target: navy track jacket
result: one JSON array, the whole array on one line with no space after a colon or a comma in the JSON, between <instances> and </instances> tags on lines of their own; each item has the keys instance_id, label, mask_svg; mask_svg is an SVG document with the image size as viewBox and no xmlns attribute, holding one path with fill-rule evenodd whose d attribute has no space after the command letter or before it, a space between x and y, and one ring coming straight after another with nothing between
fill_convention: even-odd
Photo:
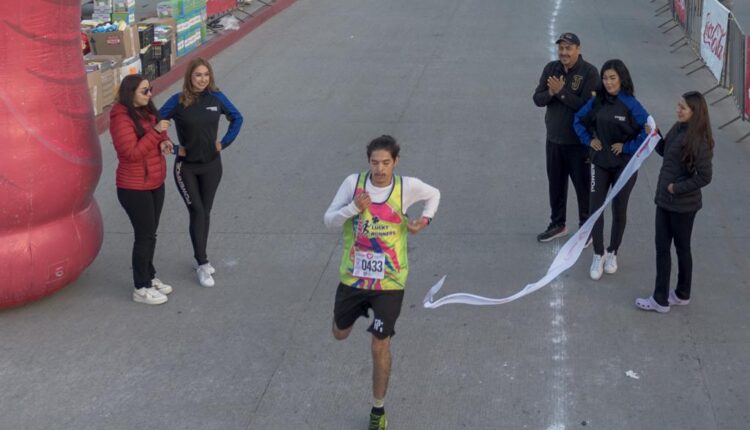
<instances>
[{"instance_id":1,"label":"navy track jacket","mask_svg":"<svg viewBox=\"0 0 750 430\"><path fill-rule=\"evenodd\" d=\"M591 157L592 163L603 168L624 167L646 137L645 127L649 114L634 96L627 95L621 91L616 97L607 94L600 98L595 97L589 100L574 116L574 128L582 144L589 146L594 136L601 141L603 148L599 151L591 151ZM611 145L616 143L623 143L622 154L616 156L611 151Z\"/></svg>"},{"instance_id":2,"label":"navy track jacket","mask_svg":"<svg viewBox=\"0 0 750 430\"><path fill-rule=\"evenodd\" d=\"M184 107L179 101L181 93L176 94L169 98L159 111L160 115L163 119L174 120L177 134L180 145L184 147L186 152L185 161L205 163L210 162L218 156L216 148L219 121L222 114L230 121L227 132L221 140L222 149L228 147L238 135L243 121L243 116L221 91L204 90L190 106Z\"/></svg>"}]
</instances>

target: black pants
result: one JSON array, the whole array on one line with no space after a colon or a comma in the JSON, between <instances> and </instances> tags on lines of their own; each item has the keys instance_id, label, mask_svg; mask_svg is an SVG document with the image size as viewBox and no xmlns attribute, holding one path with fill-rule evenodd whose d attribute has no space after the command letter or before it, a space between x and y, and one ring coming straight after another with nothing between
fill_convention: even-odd
<instances>
[{"instance_id":1,"label":"black pants","mask_svg":"<svg viewBox=\"0 0 750 430\"><path fill-rule=\"evenodd\" d=\"M549 189L549 197L551 212L551 224L564 226L566 222L568 182L569 176L572 181L576 193L579 213L579 226L585 222L589 215L589 198L587 190L590 179L587 161L589 149L582 144L558 144L547 140L546 145L546 166Z\"/></svg>"},{"instance_id":2,"label":"black pants","mask_svg":"<svg viewBox=\"0 0 750 430\"><path fill-rule=\"evenodd\" d=\"M189 212L190 220L189 230L194 252L194 257L199 265L209 263L206 252L210 221L210 213L213 203L222 175L222 165L220 157L206 163L189 163L179 159L174 164L174 175L177 186Z\"/></svg>"},{"instance_id":3,"label":"black pants","mask_svg":"<svg viewBox=\"0 0 750 430\"><path fill-rule=\"evenodd\" d=\"M627 215L627 207L630 194L637 180L637 171L627 182L625 185L612 201L612 223L610 239L610 245L606 251L616 253L620 246L626 225ZM607 193L621 175L623 168L617 168L607 169L591 164L591 171L590 208L594 211L598 209L604 203ZM603 214L593 226L592 235L595 255L604 255L603 224Z\"/></svg>"},{"instance_id":4,"label":"black pants","mask_svg":"<svg viewBox=\"0 0 750 430\"><path fill-rule=\"evenodd\" d=\"M163 205L165 193L164 183L158 189L143 191L117 188L117 194L119 202L125 210L130 220L134 230L134 243L132 251L132 265L134 284L136 289L151 287L151 280L155 277L156 271L153 264L153 260L156 243L156 233Z\"/></svg>"},{"instance_id":5,"label":"black pants","mask_svg":"<svg viewBox=\"0 0 750 430\"><path fill-rule=\"evenodd\" d=\"M678 279L675 293L679 299L688 300L690 296L692 274L691 237L694 222L697 211L681 213L666 210L657 206L655 220L656 271L655 289L653 295L655 301L663 306L667 306L671 271L671 244L674 239L678 263Z\"/></svg>"}]
</instances>

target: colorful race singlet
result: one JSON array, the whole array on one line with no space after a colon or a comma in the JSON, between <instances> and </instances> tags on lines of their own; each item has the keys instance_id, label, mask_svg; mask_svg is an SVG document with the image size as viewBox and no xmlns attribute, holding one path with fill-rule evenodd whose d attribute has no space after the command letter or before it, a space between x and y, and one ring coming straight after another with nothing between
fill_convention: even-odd
<instances>
[{"instance_id":1,"label":"colorful race singlet","mask_svg":"<svg viewBox=\"0 0 750 430\"><path fill-rule=\"evenodd\" d=\"M394 174L391 192L384 203L371 203L368 209L346 221L343 227L344 238L343 253L340 268L340 279L343 284L358 288L372 290L400 290L404 289L408 274L407 239L407 218L402 212L402 177ZM369 172L364 172L359 175L354 196L364 193Z\"/></svg>"}]
</instances>

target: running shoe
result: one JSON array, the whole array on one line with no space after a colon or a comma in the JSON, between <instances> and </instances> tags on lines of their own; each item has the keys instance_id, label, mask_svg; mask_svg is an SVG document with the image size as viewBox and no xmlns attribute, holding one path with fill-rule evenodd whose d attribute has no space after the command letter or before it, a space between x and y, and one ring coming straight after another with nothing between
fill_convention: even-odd
<instances>
[{"instance_id":1,"label":"running shoe","mask_svg":"<svg viewBox=\"0 0 750 430\"><path fill-rule=\"evenodd\" d=\"M168 300L167 296L159 292L155 288L151 287L152 288L145 288L135 289L133 293L133 300L138 303L142 303L152 305L164 304Z\"/></svg>"},{"instance_id":2,"label":"running shoe","mask_svg":"<svg viewBox=\"0 0 750 430\"><path fill-rule=\"evenodd\" d=\"M604 272L608 274L615 274L618 268L617 259L617 255L613 252L605 252L604 259Z\"/></svg>"},{"instance_id":3,"label":"running shoe","mask_svg":"<svg viewBox=\"0 0 750 430\"><path fill-rule=\"evenodd\" d=\"M590 269L590 277L594 280L598 280L602 277L604 269L604 259L602 255L594 254L592 262Z\"/></svg>"},{"instance_id":4,"label":"running shoe","mask_svg":"<svg viewBox=\"0 0 750 430\"><path fill-rule=\"evenodd\" d=\"M211 275L215 274L216 270L215 269L211 264L210 262L209 262L201 266L207 269L208 273ZM196 265L194 266L192 266L196 269L200 266Z\"/></svg>"},{"instance_id":5,"label":"running shoe","mask_svg":"<svg viewBox=\"0 0 750 430\"><path fill-rule=\"evenodd\" d=\"M675 290L670 290L668 298L668 303L671 305L684 306L689 304L690 303L690 299L681 299L677 296L676 295Z\"/></svg>"},{"instance_id":6,"label":"running shoe","mask_svg":"<svg viewBox=\"0 0 750 430\"><path fill-rule=\"evenodd\" d=\"M545 231L541 233L536 237L539 242L548 242L556 238L565 236L568 234L568 230L565 225L558 225L550 224Z\"/></svg>"},{"instance_id":7,"label":"running shoe","mask_svg":"<svg viewBox=\"0 0 750 430\"><path fill-rule=\"evenodd\" d=\"M213 278L208 268L206 266L208 265L200 265L196 270L196 271L200 285L204 287L214 287L215 283Z\"/></svg>"},{"instance_id":8,"label":"running shoe","mask_svg":"<svg viewBox=\"0 0 750 430\"><path fill-rule=\"evenodd\" d=\"M370 414L369 425L368 430L387 430L387 418L385 413L378 415L372 413Z\"/></svg>"},{"instance_id":9,"label":"running shoe","mask_svg":"<svg viewBox=\"0 0 750 430\"><path fill-rule=\"evenodd\" d=\"M173 291L173 287L167 284L165 284L160 280L157 278L155 278L151 280L151 284L153 288L164 295L168 295L169 294Z\"/></svg>"},{"instance_id":10,"label":"running shoe","mask_svg":"<svg viewBox=\"0 0 750 430\"><path fill-rule=\"evenodd\" d=\"M646 298L640 298L636 299L635 303L636 307L646 311L654 311L658 313L668 313L670 310L670 306L663 306L657 303L653 298L653 296Z\"/></svg>"}]
</instances>

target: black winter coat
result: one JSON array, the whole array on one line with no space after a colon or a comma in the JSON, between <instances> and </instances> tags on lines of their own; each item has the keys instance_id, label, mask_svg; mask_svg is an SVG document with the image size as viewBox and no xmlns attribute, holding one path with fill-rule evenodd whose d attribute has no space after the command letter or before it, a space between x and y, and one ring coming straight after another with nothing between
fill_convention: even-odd
<instances>
[{"instance_id":1,"label":"black winter coat","mask_svg":"<svg viewBox=\"0 0 750 430\"><path fill-rule=\"evenodd\" d=\"M573 128L573 116L591 97L599 84L599 77L596 67L586 62L581 55L574 66L566 72L560 61L552 61L545 66L533 96L534 103L540 107L546 107L545 120L548 141L558 144L579 144L578 138ZM565 84L562 91L554 96L550 95L547 86L547 79L552 76L564 76Z\"/></svg>"},{"instance_id":2,"label":"black winter coat","mask_svg":"<svg viewBox=\"0 0 750 430\"><path fill-rule=\"evenodd\" d=\"M658 143L655 149L657 153L663 156L663 163L659 175L655 198L655 203L664 210L682 213L697 211L702 207L702 199L701 188L709 184L712 179L712 152L706 144L701 145L699 152L691 166L682 160L682 149L687 128L687 124L679 124L670 131L665 138ZM674 193L668 192L668 186L672 182Z\"/></svg>"}]
</instances>

